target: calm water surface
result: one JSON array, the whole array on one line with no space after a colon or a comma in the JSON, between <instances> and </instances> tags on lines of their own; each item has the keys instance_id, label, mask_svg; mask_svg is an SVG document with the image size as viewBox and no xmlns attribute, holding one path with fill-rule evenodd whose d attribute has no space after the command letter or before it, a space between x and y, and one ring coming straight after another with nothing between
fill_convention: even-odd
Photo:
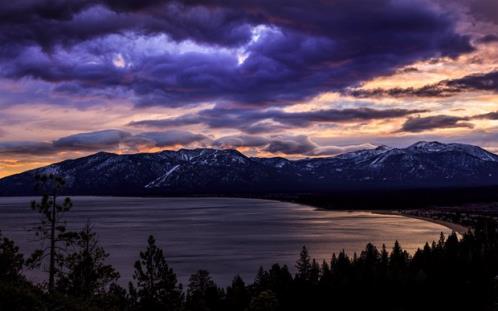
<instances>
[{"instance_id":1,"label":"calm water surface","mask_svg":"<svg viewBox=\"0 0 498 311\"><path fill-rule=\"evenodd\" d=\"M92 223L101 243L110 254L109 261L121 274L121 283L125 284L132 278L133 262L137 260L139 251L144 248L149 234L155 235L158 245L163 248L168 261L184 284L189 275L199 269L207 269L219 284L226 286L237 273L247 281L252 281L260 264L267 267L276 262L287 264L292 269L302 246L306 244L312 256L320 260L329 260L332 253L344 249L350 254L361 251L367 242L372 242L380 247L384 242L390 247L397 238L405 249L412 252L428 241L437 240L441 232L448 234L450 230L440 225L415 219L391 215L379 215L366 212L327 211L290 203L262 200L226 198L140 198L106 197L73 197L74 208L65 217L72 228L81 228L88 220ZM34 226L39 216L29 208L29 202L36 198L20 197L0 198L0 230L19 244L23 252L27 253L38 246L33 240L34 233L26 231ZM42 280L43 274L31 272L29 276L35 280Z\"/></svg>"}]
</instances>

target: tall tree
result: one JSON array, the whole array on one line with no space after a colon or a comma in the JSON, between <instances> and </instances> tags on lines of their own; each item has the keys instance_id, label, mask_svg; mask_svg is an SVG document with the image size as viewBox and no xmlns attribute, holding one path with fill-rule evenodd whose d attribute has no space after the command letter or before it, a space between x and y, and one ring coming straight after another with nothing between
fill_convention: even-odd
<instances>
[{"instance_id":1,"label":"tall tree","mask_svg":"<svg viewBox=\"0 0 498 311\"><path fill-rule=\"evenodd\" d=\"M296 263L297 274L297 278L303 280L310 280L311 276L311 272L312 266L310 257L307 248L303 246L298 260Z\"/></svg>"},{"instance_id":2,"label":"tall tree","mask_svg":"<svg viewBox=\"0 0 498 311\"><path fill-rule=\"evenodd\" d=\"M148 239L148 244L146 250L140 253L140 259L134 263L135 271L133 277L137 285L130 283L130 294L135 305L138 310L180 310L182 306L183 298L181 285L178 284L176 275L173 270L169 266L166 261L162 250L156 246L155 238L151 235Z\"/></svg>"},{"instance_id":3,"label":"tall tree","mask_svg":"<svg viewBox=\"0 0 498 311\"><path fill-rule=\"evenodd\" d=\"M222 309L223 292L217 287L207 271L203 270L199 270L198 272L191 275L188 286L186 304L187 310L192 311L216 311Z\"/></svg>"},{"instance_id":4,"label":"tall tree","mask_svg":"<svg viewBox=\"0 0 498 311\"><path fill-rule=\"evenodd\" d=\"M95 295L104 293L110 283L119 279L119 273L110 265L105 264L105 261L109 256L98 242L95 232L94 233L91 226L88 222L81 231L76 236L73 244L74 252L67 255L64 261L64 265L65 271L59 271L59 277L57 283L57 287L60 291L76 297L89 298Z\"/></svg>"},{"instance_id":5,"label":"tall tree","mask_svg":"<svg viewBox=\"0 0 498 311\"><path fill-rule=\"evenodd\" d=\"M55 277L58 270L56 263L62 264L64 257L64 253L75 234L66 230L66 223L63 218L64 214L70 210L72 206L72 201L66 197L60 205L58 201L58 196L60 191L64 185L64 178L52 174L47 175L36 175L37 187L41 190L43 194L40 202L33 201L31 204L32 209L40 214L41 217L39 225L35 227L35 233L38 239L44 243L48 241L49 246L36 250L28 261L30 265L35 266L39 264L48 256L49 264L48 271L49 275L48 288L50 293L54 292L55 281Z\"/></svg>"},{"instance_id":6,"label":"tall tree","mask_svg":"<svg viewBox=\"0 0 498 311\"><path fill-rule=\"evenodd\" d=\"M316 260L314 259L313 259L311 264L310 273L310 280L313 284L317 285L321 276L321 271L320 266Z\"/></svg>"},{"instance_id":7,"label":"tall tree","mask_svg":"<svg viewBox=\"0 0 498 311\"><path fill-rule=\"evenodd\" d=\"M249 293L244 281L241 277L237 275L233 280L231 286L228 287L226 293L227 309L233 311L243 311L247 309L249 302Z\"/></svg>"},{"instance_id":8,"label":"tall tree","mask_svg":"<svg viewBox=\"0 0 498 311\"><path fill-rule=\"evenodd\" d=\"M390 255L389 261L392 269L400 270L405 268L407 266L408 262L408 253L402 249L399 242L396 240ZM444 241L443 244L444 246Z\"/></svg>"}]
</instances>

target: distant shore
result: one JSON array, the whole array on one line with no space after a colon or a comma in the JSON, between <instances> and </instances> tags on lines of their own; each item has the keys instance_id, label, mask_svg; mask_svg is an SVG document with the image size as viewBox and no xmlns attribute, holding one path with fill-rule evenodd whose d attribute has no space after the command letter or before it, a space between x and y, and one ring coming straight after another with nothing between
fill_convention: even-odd
<instances>
[{"instance_id":1,"label":"distant shore","mask_svg":"<svg viewBox=\"0 0 498 311\"><path fill-rule=\"evenodd\" d=\"M430 222L444 226L461 235L462 235L468 232L470 228L467 227L459 224L443 220L435 219L429 217L425 217L408 214L393 210L386 210L382 211L370 211L375 214L386 215L395 215L407 217L426 221Z\"/></svg>"}]
</instances>

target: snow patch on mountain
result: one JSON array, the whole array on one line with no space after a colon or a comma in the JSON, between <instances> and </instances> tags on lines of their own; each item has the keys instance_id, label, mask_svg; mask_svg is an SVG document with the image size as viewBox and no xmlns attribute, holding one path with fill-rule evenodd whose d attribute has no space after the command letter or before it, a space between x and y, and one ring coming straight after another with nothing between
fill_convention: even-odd
<instances>
[{"instance_id":1,"label":"snow patch on mountain","mask_svg":"<svg viewBox=\"0 0 498 311\"><path fill-rule=\"evenodd\" d=\"M177 164L163 175L157 178L151 182L146 185L145 184L145 188L149 188L158 187L164 185L170 175L176 170L180 167L180 164Z\"/></svg>"}]
</instances>

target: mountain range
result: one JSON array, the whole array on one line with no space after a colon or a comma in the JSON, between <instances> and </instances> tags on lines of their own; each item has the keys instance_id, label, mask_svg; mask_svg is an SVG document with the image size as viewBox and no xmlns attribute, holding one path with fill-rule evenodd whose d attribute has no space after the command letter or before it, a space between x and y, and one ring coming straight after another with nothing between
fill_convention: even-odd
<instances>
[{"instance_id":1,"label":"mountain range","mask_svg":"<svg viewBox=\"0 0 498 311\"><path fill-rule=\"evenodd\" d=\"M429 188L434 187L469 187L498 185L498 156L477 146L456 143L446 144L435 142L419 142L405 148L392 148L385 146L380 146L374 149L355 151L332 157L291 160L279 157L269 158L248 157L235 150L229 149L181 149L177 151L163 151L155 153L117 154L102 152L76 159L67 160L44 167L0 179L0 195L35 195L34 178L36 174L54 174L64 177L66 182L64 193L75 195L171 195L234 194L293 192L324 192L345 189Z\"/></svg>"}]
</instances>

